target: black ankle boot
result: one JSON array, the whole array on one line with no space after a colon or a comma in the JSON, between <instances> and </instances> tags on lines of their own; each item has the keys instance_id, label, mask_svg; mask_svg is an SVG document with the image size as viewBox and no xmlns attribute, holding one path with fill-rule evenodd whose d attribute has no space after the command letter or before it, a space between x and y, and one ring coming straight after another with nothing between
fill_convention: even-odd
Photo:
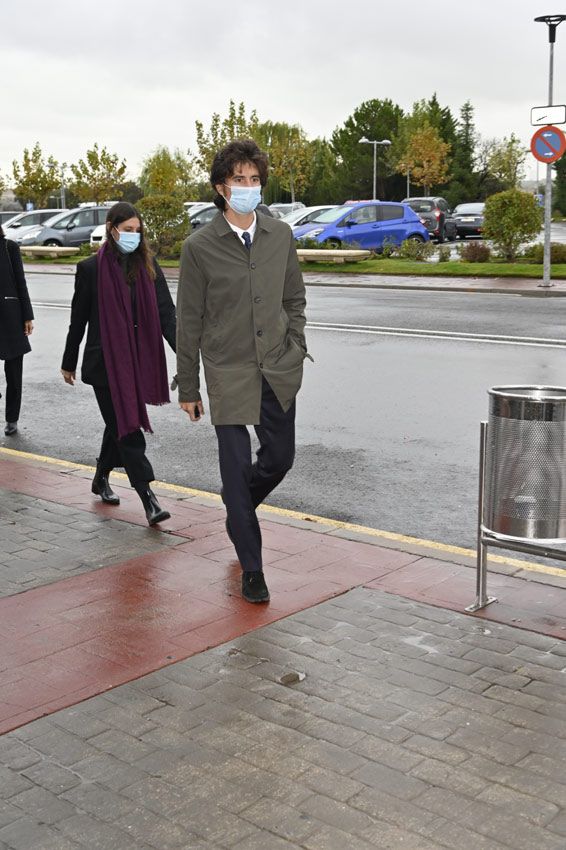
<instances>
[{"instance_id":1,"label":"black ankle boot","mask_svg":"<svg viewBox=\"0 0 566 850\"><path fill-rule=\"evenodd\" d=\"M157 498L151 489L148 487L145 489L137 491L140 497L146 513L147 520L150 526L157 524L170 518L171 516L169 512L162 509L158 502Z\"/></svg>"},{"instance_id":2,"label":"black ankle boot","mask_svg":"<svg viewBox=\"0 0 566 850\"><path fill-rule=\"evenodd\" d=\"M115 505L120 505L120 499L111 488L109 482L109 473L104 472L97 467L95 475L92 482L91 490L94 495L99 495L104 503Z\"/></svg>"}]
</instances>

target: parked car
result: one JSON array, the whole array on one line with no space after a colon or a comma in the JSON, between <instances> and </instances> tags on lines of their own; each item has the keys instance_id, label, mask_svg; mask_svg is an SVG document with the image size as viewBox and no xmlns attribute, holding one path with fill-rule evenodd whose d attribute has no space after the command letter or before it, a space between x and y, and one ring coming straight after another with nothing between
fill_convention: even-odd
<instances>
[{"instance_id":1,"label":"parked car","mask_svg":"<svg viewBox=\"0 0 566 850\"><path fill-rule=\"evenodd\" d=\"M21 211L15 210L10 211L6 211L2 210L0 213L0 226L4 227L7 223L13 219L17 218L21 213Z\"/></svg>"},{"instance_id":2,"label":"parked car","mask_svg":"<svg viewBox=\"0 0 566 850\"><path fill-rule=\"evenodd\" d=\"M41 225L34 227L20 240L22 245L62 246L69 247L79 246L90 240L90 236L95 227L105 222L108 209L108 205L96 205L96 206L76 208L70 211L58 214Z\"/></svg>"},{"instance_id":3,"label":"parked car","mask_svg":"<svg viewBox=\"0 0 566 850\"><path fill-rule=\"evenodd\" d=\"M90 236L90 244L91 248L98 248L105 241L106 237L106 223L97 226L92 232Z\"/></svg>"},{"instance_id":4,"label":"parked car","mask_svg":"<svg viewBox=\"0 0 566 850\"><path fill-rule=\"evenodd\" d=\"M391 243L399 244L408 238L424 242L429 240L428 230L421 222L418 215L406 204L375 201L369 201L336 207L320 214L316 220L294 229L293 234L296 240L313 239L320 243L326 242L333 247L354 246L366 249L381 251L385 240Z\"/></svg>"},{"instance_id":5,"label":"parked car","mask_svg":"<svg viewBox=\"0 0 566 850\"><path fill-rule=\"evenodd\" d=\"M483 231L485 203L481 202L475 203L466 203L458 205L454 211L454 218L456 225L458 238L464 239L467 236L481 236Z\"/></svg>"},{"instance_id":6,"label":"parked car","mask_svg":"<svg viewBox=\"0 0 566 850\"><path fill-rule=\"evenodd\" d=\"M457 234L456 227L450 208L446 200L440 197L415 197L403 199L403 202L409 205L417 213L428 230L430 237L437 239L439 243L449 240L450 241L455 239Z\"/></svg>"},{"instance_id":7,"label":"parked car","mask_svg":"<svg viewBox=\"0 0 566 850\"><path fill-rule=\"evenodd\" d=\"M2 226L6 237L19 243L35 228L43 224L54 216L66 211L59 208L60 209L46 209L23 212L16 215Z\"/></svg>"},{"instance_id":8,"label":"parked car","mask_svg":"<svg viewBox=\"0 0 566 850\"><path fill-rule=\"evenodd\" d=\"M288 213L282 216L282 220L289 224L292 228L300 226L316 219L321 213L333 208L337 205L323 205L321 206L315 206L305 207Z\"/></svg>"},{"instance_id":9,"label":"parked car","mask_svg":"<svg viewBox=\"0 0 566 850\"><path fill-rule=\"evenodd\" d=\"M187 201L182 203L187 213L192 213L197 209L201 207L208 206L210 202L202 201Z\"/></svg>"},{"instance_id":10,"label":"parked car","mask_svg":"<svg viewBox=\"0 0 566 850\"><path fill-rule=\"evenodd\" d=\"M195 210L193 212L189 211L189 218L191 225L191 229L194 230L206 224L210 223L219 211L217 207L213 204L206 204L206 205ZM259 204L257 210L262 213L269 216L274 217L273 212L270 208L263 204Z\"/></svg>"},{"instance_id":11,"label":"parked car","mask_svg":"<svg viewBox=\"0 0 566 850\"><path fill-rule=\"evenodd\" d=\"M304 209L305 207L304 203L300 202L296 202L292 203L275 203L268 206L272 212L276 211L282 214L283 216L288 213L300 209Z\"/></svg>"},{"instance_id":12,"label":"parked car","mask_svg":"<svg viewBox=\"0 0 566 850\"><path fill-rule=\"evenodd\" d=\"M199 207L194 210L189 210L189 218L192 230L195 230L202 226L211 222L214 217L218 214L219 210L214 204L210 203Z\"/></svg>"}]
</instances>

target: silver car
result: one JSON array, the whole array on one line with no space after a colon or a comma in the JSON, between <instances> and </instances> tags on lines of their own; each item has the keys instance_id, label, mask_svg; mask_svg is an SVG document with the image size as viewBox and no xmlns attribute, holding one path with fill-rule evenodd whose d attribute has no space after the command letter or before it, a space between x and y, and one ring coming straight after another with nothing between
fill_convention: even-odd
<instances>
[{"instance_id":1,"label":"silver car","mask_svg":"<svg viewBox=\"0 0 566 850\"><path fill-rule=\"evenodd\" d=\"M86 207L80 207L53 217L43 224L32 228L20 242L24 246L32 245L51 246L76 247L89 242L92 231L99 225L105 223L108 210L108 206L102 205L94 205Z\"/></svg>"},{"instance_id":2,"label":"silver car","mask_svg":"<svg viewBox=\"0 0 566 850\"><path fill-rule=\"evenodd\" d=\"M14 217L3 225L4 235L9 239L19 243L34 229L43 224L56 215L61 214L67 210L57 209L43 209L13 214Z\"/></svg>"}]
</instances>

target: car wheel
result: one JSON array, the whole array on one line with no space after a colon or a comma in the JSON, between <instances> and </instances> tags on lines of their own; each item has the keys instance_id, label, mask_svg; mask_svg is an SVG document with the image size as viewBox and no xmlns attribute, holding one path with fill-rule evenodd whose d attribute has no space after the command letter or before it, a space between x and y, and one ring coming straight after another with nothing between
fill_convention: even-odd
<instances>
[{"instance_id":1,"label":"car wheel","mask_svg":"<svg viewBox=\"0 0 566 850\"><path fill-rule=\"evenodd\" d=\"M422 242L421 243L425 241L423 237L419 234L412 234L412 235L408 237L407 241L420 242Z\"/></svg>"},{"instance_id":2,"label":"car wheel","mask_svg":"<svg viewBox=\"0 0 566 850\"><path fill-rule=\"evenodd\" d=\"M45 240L44 246L47 247L62 247L61 243L55 239L50 239L46 241Z\"/></svg>"},{"instance_id":3,"label":"car wheel","mask_svg":"<svg viewBox=\"0 0 566 850\"><path fill-rule=\"evenodd\" d=\"M329 239L327 242L329 248L332 249L340 249L341 247L341 243L339 240L333 239Z\"/></svg>"}]
</instances>

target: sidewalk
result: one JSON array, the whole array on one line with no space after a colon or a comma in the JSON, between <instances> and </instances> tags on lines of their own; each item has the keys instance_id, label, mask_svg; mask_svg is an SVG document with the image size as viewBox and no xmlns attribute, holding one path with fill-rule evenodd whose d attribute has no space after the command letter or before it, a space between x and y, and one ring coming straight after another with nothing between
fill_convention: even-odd
<instances>
[{"instance_id":1,"label":"sidewalk","mask_svg":"<svg viewBox=\"0 0 566 850\"><path fill-rule=\"evenodd\" d=\"M449 563L405 543L366 537L332 523L263 513L262 526L271 604L253 607L239 598L240 569L224 530L224 514L218 497L163 486L157 489L173 517L159 529L148 529L137 498L117 475L112 482L123 504L109 508L90 494L90 470L0 449L0 848L46 850L160 850L194 848L252 850L369 850L373 848L416 850L564 850L566 846L566 578L503 565L490 574L489 591L501 600L473 617L462 611L474 598L475 574L470 563Z\"/></svg>"},{"instance_id":2,"label":"sidewalk","mask_svg":"<svg viewBox=\"0 0 566 850\"><path fill-rule=\"evenodd\" d=\"M366 274L345 274L330 270L326 273L308 272L308 265L302 265L305 284L316 286L334 286L356 288L381 288L386 289L493 293L520 295L535 297L566 297L566 280L556 280L549 289L540 286L541 280L517 278L469 278L414 276L406 277L390 275ZM49 274L75 274L74 264L56 265L26 264L24 268L27 275L34 273ZM164 268L166 279L171 283L176 283L178 279L178 268Z\"/></svg>"}]
</instances>

